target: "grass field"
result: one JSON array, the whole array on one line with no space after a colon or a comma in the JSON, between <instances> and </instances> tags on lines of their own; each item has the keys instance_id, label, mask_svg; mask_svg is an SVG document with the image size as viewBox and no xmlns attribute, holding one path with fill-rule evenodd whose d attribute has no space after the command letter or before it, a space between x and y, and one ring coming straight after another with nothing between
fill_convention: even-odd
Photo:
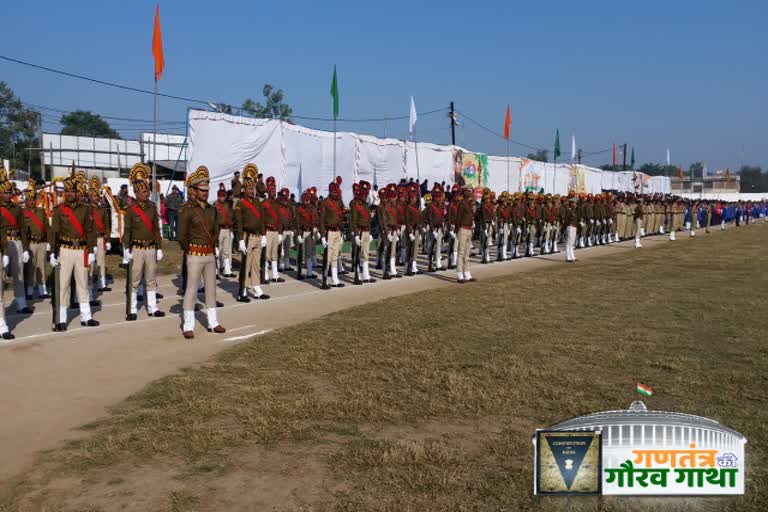
<instances>
[{"instance_id":1,"label":"grass field","mask_svg":"<svg viewBox=\"0 0 768 512\"><path fill-rule=\"evenodd\" d=\"M688 241L639 250L617 247L613 256L457 287L450 287L379 302L278 331L234 347L204 365L159 380L117 406L109 417L83 427L83 438L44 454L31 470L4 484L0 510L95 511L198 511L243 510L317 511L578 510L717 510L764 511L768 502L767 442L768 333L768 265L765 258L768 226L747 226ZM585 413L625 408L638 397L633 388L638 381L655 389L647 407L712 417L748 438L746 495L735 498L533 499L533 430Z\"/></svg>"}]
</instances>

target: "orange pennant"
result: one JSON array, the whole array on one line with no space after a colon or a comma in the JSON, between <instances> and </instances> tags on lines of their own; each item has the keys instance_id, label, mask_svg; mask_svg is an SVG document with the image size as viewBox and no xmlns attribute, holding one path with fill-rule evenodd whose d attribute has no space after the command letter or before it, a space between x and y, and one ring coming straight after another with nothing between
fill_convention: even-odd
<instances>
[{"instance_id":1,"label":"orange pennant","mask_svg":"<svg viewBox=\"0 0 768 512\"><path fill-rule=\"evenodd\" d=\"M152 52L154 57L155 71L155 81L160 80L164 67L164 59L162 42L159 11L159 5L157 3L154 21L154 28L152 44Z\"/></svg>"},{"instance_id":2,"label":"orange pennant","mask_svg":"<svg viewBox=\"0 0 768 512\"><path fill-rule=\"evenodd\" d=\"M504 138L508 140L509 140L510 135L511 119L511 114L509 105L507 105L506 111L506 115L504 129Z\"/></svg>"}]
</instances>

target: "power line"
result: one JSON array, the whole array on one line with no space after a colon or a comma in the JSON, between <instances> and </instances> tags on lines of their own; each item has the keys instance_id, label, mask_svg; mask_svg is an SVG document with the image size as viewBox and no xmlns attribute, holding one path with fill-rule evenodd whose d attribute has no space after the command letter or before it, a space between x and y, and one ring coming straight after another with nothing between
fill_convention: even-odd
<instances>
[{"instance_id":1,"label":"power line","mask_svg":"<svg viewBox=\"0 0 768 512\"><path fill-rule=\"evenodd\" d=\"M2 55L0 55L0 59L10 62L53 73L98 84L132 92L150 95L156 94L153 91L93 78L37 64L32 63ZM408 115L403 116L383 117L352 119L339 118L335 121L342 122L378 122L408 119ZM157 93L157 96L176 100L205 105L212 104L221 104L221 102L216 102L207 100L184 97L162 93ZM306 120L321 121L334 121L334 118L328 118L307 116L303 116L291 114L291 118ZM418 116L424 116L447 110L447 108L442 108L424 112L418 112ZM238 111L243 112L242 108L237 108L226 105Z\"/></svg>"},{"instance_id":2,"label":"power line","mask_svg":"<svg viewBox=\"0 0 768 512\"><path fill-rule=\"evenodd\" d=\"M475 125L484 130L504 140L508 140L513 143L517 145L521 146L538 151L542 151L544 149L530 145L511 139L507 139L501 134L476 121L464 113L457 110L456 109L456 113L460 116L462 116Z\"/></svg>"}]
</instances>

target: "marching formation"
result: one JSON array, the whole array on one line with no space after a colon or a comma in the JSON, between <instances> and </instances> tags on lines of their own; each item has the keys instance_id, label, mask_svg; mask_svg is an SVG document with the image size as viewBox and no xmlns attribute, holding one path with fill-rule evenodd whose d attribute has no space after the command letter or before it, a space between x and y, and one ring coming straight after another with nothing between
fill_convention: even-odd
<instances>
[{"instance_id":1,"label":"marching formation","mask_svg":"<svg viewBox=\"0 0 768 512\"><path fill-rule=\"evenodd\" d=\"M768 204L696 201L670 196L623 193L553 195L531 192L500 192L436 184L429 190L404 181L377 189L365 180L352 184L353 199L343 202L340 177L329 184L325 198L313 186L302 192L297 202L286 187L278 190L275 178L263 176L255 164L249 164L233 179L230 191L221 184L215 202L209 202L210 175L203 165L186 177L187 197L174 213L176 239L182 251L182 331L184 338L193 339L199 293L204 293L203 308L209 332L225 333L217 317L217 279L237 278L236 300L243 303L270 299L261 286L283 283L289 272L299 280L317 280L320 289L344 288L340 275L351 273L353 285L375 284L370 265L380 270L383 281L429 272L455 271L456 283L472 282L472 256L482 264L563 252L566 262L576 262L576 249L631 240L638 249L644 236L667 235L671 241L684 232L693 238L698 228L725 227L726 222L748 223L757 218L768 220ZM30 299L51 299L54 331L66 331L68 310L78 308L82 327L98 326L90 308L100 304L95 294L108 291L106 257L114 243L122 247L123 264L126 268L125 320L136 321L140 302L144 301L149 317L165 317L158 304L157 265L163 258L162 225L158 205L148 199L151 192L150 168L139 163L132 168L128 177L135 196L114 196L98 179L73 170L59 182L54 196L41 192L32 181L23 192L23 207L18 204L22 195L0 167L0 243L3 267L12 280L16 313L31 315ZM0 334L4 340L14 339L5 321L5 304L0 304ZM350 244L352 270L345 270L342 255L345 240ZM117 238L113 238L115 217L119 225ZM233 258L237 258L238 274L233 273Z\"/></svg>"}]
</instances>

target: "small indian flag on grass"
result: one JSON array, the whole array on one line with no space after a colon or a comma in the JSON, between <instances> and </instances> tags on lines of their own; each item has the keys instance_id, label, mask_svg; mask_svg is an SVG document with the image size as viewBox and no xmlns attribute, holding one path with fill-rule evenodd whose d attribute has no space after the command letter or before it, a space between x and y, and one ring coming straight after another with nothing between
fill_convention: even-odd
<instances>
[{"instance_id":1,"label":"small indian flag on grass","mask_svg":"<svg viewBox=\"0 0 768 512\"><path fill-rule=\"evenodd\" d=\"M640 394L645 396L649 396L649 397L653 395L653 391L650 387L646 386L641 383L637 383L636 387L636 391Z\"/></svg>"}]
</instances>

